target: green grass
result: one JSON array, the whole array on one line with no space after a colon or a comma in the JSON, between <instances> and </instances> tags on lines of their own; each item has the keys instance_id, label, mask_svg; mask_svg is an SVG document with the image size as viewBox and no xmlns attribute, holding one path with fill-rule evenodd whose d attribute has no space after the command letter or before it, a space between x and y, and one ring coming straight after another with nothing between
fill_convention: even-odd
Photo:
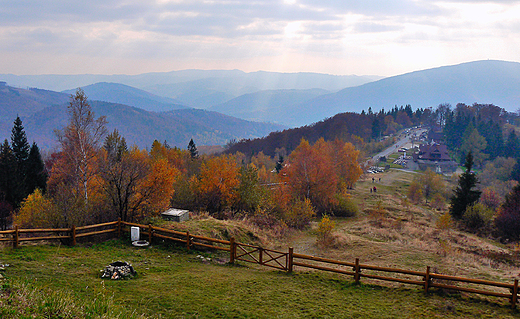
<instances>
[{"instance_id":1,"label":"green grass","mask_svg":"<svg viewBox=\"0 0 520 319\"><path fill-rule=\"evenodd\" d=\"M487 302L482 299L469 299L459 296L425 295L419 287L389 288L364 284L354 285L351 278L320 272L304 272L299 268L292 274L257 267L249 264L232 266L225 263L227 256L203 253L213 259L209 263L196 256L202 253L171 246L154 245L145 249L136 249L123 240L114 240L88 247L36 246L0 250L0 262L11 264L3 274L7 278L1 285L4 296L0 301L4 314L15 309L4 301L8 286L29 287L37 292L55 291L61 294L51 300L69 300L80 305L83 300L99 300L100 295L110 300L97 305L99 309L84 318L112 318L112 316L99 314L106 308L129 314L143 314L152 318L458 318L464 317L499 318L518 316L517 312L509 309L505 301ZM101 280L100 272L106 264L116 260L129 261L139 274L133 279L120 281ZM97 304L88 304L82 308L94 308Z\"/></svg>"}]
</instances>

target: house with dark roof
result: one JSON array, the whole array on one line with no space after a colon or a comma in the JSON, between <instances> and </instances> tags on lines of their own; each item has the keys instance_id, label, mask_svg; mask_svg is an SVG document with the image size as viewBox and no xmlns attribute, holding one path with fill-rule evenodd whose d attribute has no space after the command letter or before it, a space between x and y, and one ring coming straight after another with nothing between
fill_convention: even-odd
<instances>
[{"instance_id":1,"label":"house with dark roof","mask_svg":"<svg viewBox=\"0 0 520 319\"><path fill-rule=\"evenodd\" d=\"M455 161L453 161L449 155L448 150L446 145L442 144L434 143L429 144L423 144L419 146L419 151L413 154L414 161L418 163L421 170L426 170L428 167L438 173L445 173L454 172L458 165Z\"/></svg>"}]
</instances>

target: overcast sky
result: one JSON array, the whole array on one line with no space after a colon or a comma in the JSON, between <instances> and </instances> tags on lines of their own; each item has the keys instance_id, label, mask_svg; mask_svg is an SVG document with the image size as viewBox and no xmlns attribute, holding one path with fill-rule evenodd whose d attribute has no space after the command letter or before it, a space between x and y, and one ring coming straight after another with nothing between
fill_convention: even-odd
<instances>
[{"instance_id":1,"label":"overcast sky","mask_svg":"<svg viewBox=\"0 0 520 319\"><path fill-rule=\"evenodd\" d=\"M416 0L338 0L146 0L0 0L0 73L27 74L134 74L189 69L239 69L244 71L315 72L343 75L353 74L390 76L417 70L483 59L520 61L520 1L506 0L501 1L467 0L438 1Z\"/></svg>"}]
</instances>

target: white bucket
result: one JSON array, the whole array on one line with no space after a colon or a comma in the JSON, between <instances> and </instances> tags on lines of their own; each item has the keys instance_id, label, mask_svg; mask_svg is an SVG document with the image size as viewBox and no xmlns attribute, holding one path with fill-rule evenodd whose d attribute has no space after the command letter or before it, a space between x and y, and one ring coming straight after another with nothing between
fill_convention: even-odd
<instances>
[{"instance_id":1,"label":"white bucket","mask_svg":"<svg viewBox=\"0 0 520 319\"><path fill-rule=\"evenodd\" d=\"M137 241L140 239L139 236L140 238L139 229L140 231L139 227L136 227L132 226L131 229L131 240L132 242Z\"/></svg>"}]
</instances>

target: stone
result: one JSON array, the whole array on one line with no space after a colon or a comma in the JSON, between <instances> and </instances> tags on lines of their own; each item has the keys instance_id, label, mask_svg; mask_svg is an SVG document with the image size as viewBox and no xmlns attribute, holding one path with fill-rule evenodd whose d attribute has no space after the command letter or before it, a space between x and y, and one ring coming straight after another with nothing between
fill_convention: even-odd
<instances>
[{"instance_id":1,"label":"stone","mask_svg":"<svg viewBox=\"0 0 520 319\"><path fill-rule=\"evenodd\" d=\"M104 271L102 269L102 278L109 278L113 280L117 280L121 279L130 278L136 275L136 271L133 269L132 265L126 262L117 261L110 264L106 267Z\"/></svg>"}]
</instances>

